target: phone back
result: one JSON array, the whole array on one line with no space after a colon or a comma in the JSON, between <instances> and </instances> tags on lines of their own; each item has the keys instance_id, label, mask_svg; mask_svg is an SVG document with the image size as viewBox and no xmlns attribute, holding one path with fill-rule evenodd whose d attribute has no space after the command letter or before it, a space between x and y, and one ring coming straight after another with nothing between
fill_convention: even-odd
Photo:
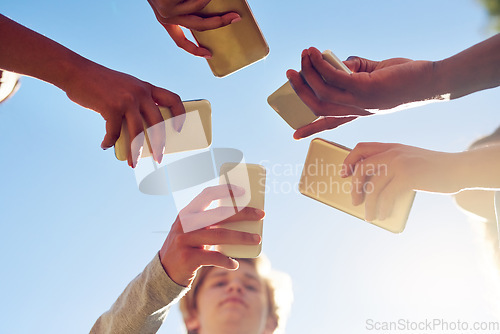
<instances>
[{"instance_id":1,"label":"phone back","mask_svg":"<svg viewBox=\"0 0 500 334\"><path fill-rule=\"evenodd\" d=\"M183 102L186 113L186 117L180 133L174 130L171 113L169 109L164 107L159 107L161 113L164 119L166 141L165 139L165 149L164 154L175 153L194 150L207 148L211 145L212 139L211 116L211 109L210 102L206 100L194 100ZM130 150L129 141L130 135L125 122L123 122L120 136L115 145L115 155L118 160L123 161L127 160L127 157ZM143 149L141 154L141 158L147 157L153 155L149 146L149 138L146 124L144 122L144 134Z\"/></svg>"},{"instance_id":2,"label":"phone back","mask_svg":"<svg viewBox=\"0 0 500 334\"><path fill-rule=\"evenodd\" d=\"M269 52L269 47L256 21L246 0L211 0L208 5L200 11L200 15L209 15L220 14L230 12L237 12L242 20L217 29L202 31L190 30L199 45L209 49L212 53L212 58L207 60L210 67L214 75L218 77L224 77L257 61L267 56Z\"/></svg>"},{"instance_id":3,"label":"phone back","mask_svg":"<svg viewBox=\"0 0 500 334\"><path fill-rule=\"evenodd\" d=\"M311 142L304 166L299 185L299 191L303 194L316 200L363 220L365 216L365 208L364 203L357 206L352 205L351 194L351 177L343 178L340 175L343 162L351 150L340 145L317 138L311 141ZM383 220L376 220L371 223L394 233L399 233L404 230L415 195L415 191L411 191L399 197L396 201L391 215Z\"/></svg>"},{"instance_id":4,"label":"phone back","mask_svg":"<svg viewBox=\"0 0 500 334\"><path fill-rule=\"evenodd\" d=\"M243 196L221 199L220 206L231 206L235 207L235 212L247 207L252 207L264 210L266 171L264 167L256 164L237 163L226 163L221 166L220 177L220 184L229 184L238 186L245 189L245 193ZM262 248L262 243L258 245L220 245L215 248L227 256L238 258L254 258L260 255ZM258 234L262 237L263 229L263 220L258 221L247 221L223 223L217 227Z\"/></svg>"},{"instance_id":5,"label":"phone back","mask_svg":"<svg viewBox=\"0 0 500 334\"><path fill-rule=\"evenodd\" d=\"M288 80L287 82L269 96L267 100L269 105L295 130L313 122L319 118L313 112L300 98L295 92ZM322 53L324 61L325 60L334 67L347 73L352 73L348 67L330 50L326 50Z\"/></svg>"}]
</instances>

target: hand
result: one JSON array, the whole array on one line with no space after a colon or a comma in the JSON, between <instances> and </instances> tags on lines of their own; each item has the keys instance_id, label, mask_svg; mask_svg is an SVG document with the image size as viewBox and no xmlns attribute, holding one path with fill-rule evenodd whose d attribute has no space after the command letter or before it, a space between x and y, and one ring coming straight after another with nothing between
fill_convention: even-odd
<instances>
[{"instance_id":1,"label":"hand","mask_svg":"<svg viewBox=\"0 0 500 334\"><path fill-rule=\"evenodd\" d=\"M164 121L157 105L169 108L173 116L182 116L176 117L178 130L182 127L185 111L184 107L178 95L167 90L157 87L126 74L112 70L94 63L87 64L80 67L80 72L75 77L70 79L64 89L67 95L72 101L97 112L106 120L106 134L100 146L104 149L112 147L120 135L122 122L125 122L130 136L130 152L128 158L129 165L134 169L138 161L143 143L144 131L144 123L149 127ZM161 162L165 144L164 127L156 126L153 131L149 132L154 159L159 163Z\"/></svg>"},{"instance_id":2,"label":"hand","mask_svg":"<svg viewBox=\"0 0 500 334\"><path fill-rule=\"evenodd\" d=\"M324 59L320 51L312 47L302 52L302 76L320 101L324 103L335 103L358 108L375 110L380 109L385 110L411 102L427 100L437 96L435 75L433 62L427 61L415 61L403 58L394 58L379 62L357 57L349 57L349 60L344 62L354 73L348 74L341 70L337 70ZM327 113L326 109L323 113Z\"/></svg>"},{"instance_id":3,"label":"hand","mask_svg":"<svg viewBox=\"0 0 500 334\"><path fill-rule=\"evenodd\" d=\"M413 190L418 190L442 193L455 193L461 189L460 178L454 172L460 164L459 158L461 153L449 153L437 152L400 144L374 143L359 143L345 159L343 167L343 177L352 176L352 205L359 205L365 202L365 220L370 221L377 219L382 220L390 216L396 198L406 192Z\"/></svg>"},{"instance_id":4,"label":"hand","mask_svg":"<svg viewBox=\"0 0 500 334\"><path fill-rule=\"evenodd\" d=\"M196 56L210 58L212 54L208 49L198 46L186 38L181 26L192 30L201 31L216 29L242 20L238 13L231 12L220 15L208 16L197 13L203 9L211 0L148 0L148 1L154 12L157 19L165 28L177 46Z\"/></svg>"},{"instance_id":5,"label":"hand","mask_svg":"<svg viewBox=\"0 0 500 334\"><path fill-rule=\"evenodd\" d=\"M365 116L372 115L372 113L361 108L354 107L326 101L319 98L311 87L317 87L325 84L322 77L314 69L309 77L310 83L306 82L301 74L292 70L288 70L287 77L294 90L304 103L312 110L314 114L321 117L317 120L305 126L298 129L294 134L294 139L301 139L322 131L332 129L349 122L360 116ZM307 55L307 49L302 52L302 68L313 68L310 59Z\"/></svg>"},{"instance_id":6,"label":"hand","mask_svg":"<svg viewBox=\"0 0 500 334\"><path fill-rule=\"evenodd\" d=\"M243 221L258 221L264 218L264 211L247 207L234 214L234 207L222 207L206 210L213 201L229 196L227 184L213 187L207 188L180 212L169 233L159 253L161 262L166 272L173 281L182 286L188 286L194 278L198 269L202 266L216 266L233 270L238 268L238 262L216 251L209 251L206 246L228 244L251 245L258 245L261 240L260 235L219 228L213 228L213 225L200 229L184 233L182 225L188 224L213 223L217 224L221 223ZM235 196L241 196L244 192L243 188L231 186Z\"/></svg>"}]
</instances>

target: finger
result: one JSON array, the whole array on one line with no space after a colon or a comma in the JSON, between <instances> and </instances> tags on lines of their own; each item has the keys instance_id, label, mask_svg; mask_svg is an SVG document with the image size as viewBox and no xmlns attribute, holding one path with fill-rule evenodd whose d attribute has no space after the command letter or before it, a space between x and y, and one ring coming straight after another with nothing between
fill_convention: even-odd
<instances>
[{"instance_id":1,"label":"finger","mask_svg":"<svg viewBox=\"0 0 500 334\"><path fill-rule=\"evenodd\" d=\"M176 44L179 47L187 52L196 56L203 57L208 59L212 56L211 52L207 49L203 47L198 46L194 43L186 38L185 35L180 26L173 24L163 24L163 25L172 39Z\"/></svg>"},{"instance_id":2,"label":"finger","mask_svg":"<svg viewBox=\"0 0 500 334\"><path fill-rule=\"evenodd\" d=\"M287 76L292 87L301 100L312 110L315 115L320 116L366 116L373 115L373 113L361 108L323 101L320 100L304 80L299 73L293 70L287 71Z\"/></svg>"},{"instance_id":3,"label":"finger","mask_svg":"<svg viewBox=\"0 0 500 334\"><path fill-rule=\"evenodd\" d=\"M363 188L366 182L370 177L364 173L364 169L361 162L354 166L354 171L352 175L351 182L351 196L352 204L355 206L359 205L363 203L365 199L365 194Z\"/></svg>"},{"instance_id":4,"label":"finger","mask_svg":"<svg viewBox=\"0 0 500 334\"><path fill-rule=\"evenodd\" d=\"M117 115L106 120L106 133L103 140L101 144L101 148L103 149L107 149L113 146L116 142L120 136L122 124L122 117Z\"/></svg>"},{"instance_id":5,"label":"finger","mask_svg":"<svg viewBox=\"0 0 500 334\"><path fill-rule=\"evenodd\" d=\"M241 18L239 14L234 12L226 13L226 14L207 17L203 17L196 15L189 15L179 16L174 18L170 20L172 24L176 24L196 31L203 31L215 29L226 26L232 23L235 23L241 21Z\"/></svg>"},{"instance_id":6,"label":"finger","mask_svg":"<svg viewBox=\"0 0 500 334\"><path fill-rule=\"evenodd\" d=\"M302 56L302 75L304 79L311 88L320 101L334 103L352 105L352 94L337 85L325 81L325 77L312 65L312 56L308 55L306 49L306 56ZM336 70L335 68L323 59L320 52L318 56L314 53L312 54L317 56L325 68L329 67L329 71L337 71L348 76L350 75L340 70Z\"/></svg>"},{"instance_id":7,"label":"finger","mask_svg":"<svg viewBox=\"0 0 500 334\"><path fill-rule=\"evenodd\" d=\"M189 212L199 212L205 210L213 201L221 199L231 197L231 191L235 197L242 196L245 192L244 188L233 185L224 184L220 185L211 187L207 187L188 204L185 209Z\"/></svg>"},{"instance_id":8,"label":"finger","mask_svg":"<svg viewBox=\"0 0 500 334\"><path fill-rule=\"evenodd\" d=\"M129 163L134 169L140 157L141 152L144 144L144 123L140 113L133 111L125 113L125 119L126 119L131 141L130 146L130 156Z\"/></svg>"},{"instance_id":9,"label":"finger","mask_svg":"<svg viewBox=\"0 0 500 334\"><path fill-rule=\"evenodd\" d=\"M190 232L180 236L184 245L195 248L200 248L205 245L256 245L260 243L261 239L259 235L251 233L231 230L222 228L213 228L211 229L202 229Z\"/></svg>"},{"instance_id":10,"label":"finger","mask_svg":"<svg viewBox=\"0 0 500 334\"><path fill-rule=\"evenodd\" d=\"M221 206L216 208L204 211L194 213L185 211L181 211L178 216L180 223L181 221L183 231L187 232L205 228L223 223L243 221L260 221L264 216L264 211L253 208L244 208L242 213L238 212L234 206Z\"/></svg>"},{"instance_id":11,"label":"finger","mask_svg":"<svg viewBox=\"0 0 500 334\"><path fill-rule=\"evenodd\" d=\"M200 266L214 266L230 270L234 270L238 269L239 265L238 261L231 258L219 252L206 250L199 250L196 254L197 259Z\"/></svg>"},{"instance_id":12,"label":"finger","mask_svg":"<svg viewBox=\"0 0 500 334\"><path fill-rule=\"evenodd\" d=\"M259 221L263 219L265 215L264 211L256 208L246 207L239 211L236 211L234 207L221 207L223 206L209 210L203 211L197 214L196 213L197 219L207 222L211 221L212 223L210 225L226 223L244 221Z\"/></svg>"},{"instance_id":13,"label":"finger","mask_svg":"<svg viewBox=\"0 0 500 334\"><path fill-rule=\"evenodd\" d=\"M199 11L206 7L206 5L212 0L186 0L188 1L183 1L179 3L172 9L170 13L168 13L170 17L181 15L191 14Z\"/></svg>"},{"instance_id":14,"label":"finger","mask_svg":"<svg viewBox=\"0 0 500 334\"><path fill-rule=\"evenodd\" d=\"M323 117L307 125L296 130L293 137L297 140L310 136L314 134L322 131L334 129L342 125L354 120L358 117Z\"/></svg>"},{"instance_id":15,"label":"finger","mask_svg":"<svg viewBox=\"0 0 500 334\"><path fill-rule=\"evenodd\" d=\"M307 75L311 74L310 71L309 66L313 68L318 73L322 80L326 81L332 89L330 91L331 94L335 94L335 99L341 103L350 104L353 98L349 91L353 89L353 75L337 69L326 61L319 50L312 47L308 49L309 56L307 59L310 63L310 65L306 62ZM306 74L303 67L304 75ZM308 83L311 84L307 78Z\"/></svg>"},{"instance_id":16,"label":"finger","mask_svg":"<svg viewBox=\"0 0 500 334\"><path fill-rule=\"evenodd\" d=\"M376 69L380 62L376 61L374 61L359 57L355 56L349 56L345 62L344 62L346 66L350 68L352 72L366 72L370 73Z\"/></svg>"},{"instance_id":17,"label":"finger","mask_svg":"<svg viewBox=\"0 0 500 334\"><path fill-rule=\"evenodd\" d=\"M322 108L312 108L312 106L319 106L320 102L315 94L305 81L301 75L297 72L293 70L289 70L285 73L291 85L295 92L299 97L312 111L316 113ZM319 112L317 116L320 116Z\"/></svg>"},{"instance_id":18,"label":"finger","mask_svg":"<svg viewBox=\"0 0 500 334\"><path fill-rule=\"evenodd\" d=\"M392 178L388 176L378 175L373 175L363 186L363 191L365 199L365 220L371 222L378 219L378 209L380 202L380 195L391 181Z\"/></svg>"},{"instance_id":19,"label":"finger","mask_svg":"<svg viewBox=\"0 0 500 334\"><path fill-rule=\"evenodd\" d=\"M395 179L391 179L387 186L380 192L378 201L377 218L380 220L384 220L389 217L390 217L394 209L394 207L397 197L402 193Z\"/></svg>"},{"instance_id":20,"label":"finger","mask_svg":"<svg viewBox=\"0 0 500 334\"><path fill-rule=\"evenodd\" d=\"M165 125L164 120L158 107L152 100L145 102L142 106L142 115L145 120L147 124L147 129L146 134L150 143L154 160L158 163L161 163L165 147L166 134L165 133Z\"/></svg>"},{"instance_id":21,"label":"finger","mask_svg":"<svg viewBox=\"0 0 500 334\"><path fill-rule=\"evenodd\" d=\"M311 46L308 50L309 59L313 68L317 71L325 82L338 88L344 91L346 87L335 85L335 78L340 75L348 76L346 77L350 78L350 74L342 70L338 69L323 58L323 54L317 49ZM330 78L334 78L331 81Z\"/></svg>"},{"instance_id":22,"label":"finger","mask_svg":"<svg viewBox=\"0 0 500 334\"><path fill-rule=\"evenodd\" d=\"M184 123L185 119L185 108L180 98L177 94L171 92L165 89L153 86L152 91L153 98L156 103L161 106L166 107L170 110L171 115L173 118L172 123L176 131L180 132Z\"/></svg>"},{"instance_id":23,"label":"finger","mask_svg":"<svg viewBox=\"0 0 500 334\"><path fill-rule=\"evenodd\" d=\"M372 157L381 153L389 150L393 148L395 144L389 143L367 142L362 143L358 143L355 148L351 151L345 159L343 163L342 171L342 176L346 177L352 174L354 167L359 161Z\"/></svg>"}]
</instances>

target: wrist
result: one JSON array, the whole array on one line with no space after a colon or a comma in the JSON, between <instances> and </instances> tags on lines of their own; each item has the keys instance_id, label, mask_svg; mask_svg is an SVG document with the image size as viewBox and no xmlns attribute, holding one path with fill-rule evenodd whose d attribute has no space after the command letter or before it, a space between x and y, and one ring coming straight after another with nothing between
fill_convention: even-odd
<instances>
[{"instance_id":1,"label":"wrist","mask_svg":"<svg viewBox=\"0 0 500 334\"><path fill-rule=\"evenodd\" d=\"M53 84L67 93L71 91L73 86L77 84L81 85L93 70L92 71L93 67L101 65L99 65L73 52L68 50L69 54L58 62L59 69L60 75L55 77L52 83Z\"/></svg>"},{"instance_id":2,"label":"wrist","mask_svg":"<svg viewBox=\"0 0 500 334\"><path fill-rule=\"evenodd\" d=\"M439 100L449 100L451 91L450 78L447 63L447 59L437 61L432 61L432 67L431 78L429 88L431 89L430 96L432 99Z\"/></svg>"}]
</instances>

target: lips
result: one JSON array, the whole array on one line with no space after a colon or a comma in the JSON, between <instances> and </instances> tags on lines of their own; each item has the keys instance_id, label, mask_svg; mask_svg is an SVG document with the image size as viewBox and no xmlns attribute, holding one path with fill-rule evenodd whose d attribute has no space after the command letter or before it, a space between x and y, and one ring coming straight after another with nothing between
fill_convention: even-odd
<instances>
[{"instance_id":1,"label":"lips","mask_svg":"<svg viewBox=\"0 0 500 334\"><path fill-rule=\"evenodd\" d=\"M248 307L248 306L245 301L241 298L237 297L227 297L229 298L225 298L220 304L221 306L227 304L240 304L246 307Z\"/></svg>"}]
</instances>

